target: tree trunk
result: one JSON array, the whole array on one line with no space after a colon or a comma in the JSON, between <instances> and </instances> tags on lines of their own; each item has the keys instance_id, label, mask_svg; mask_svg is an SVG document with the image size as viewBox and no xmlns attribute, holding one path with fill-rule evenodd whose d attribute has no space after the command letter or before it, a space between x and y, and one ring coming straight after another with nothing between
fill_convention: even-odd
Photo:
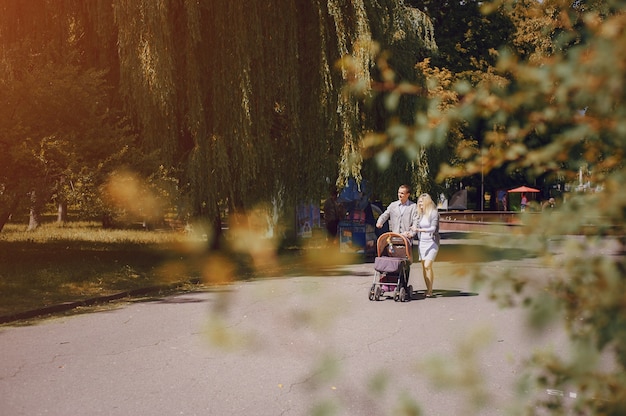
<instances>
[{"instance_id":1,"label":"tree trunk","mask_svg":"<svg viewBox=\"0 0 626 416\"><path fill-rule=\"evenodd\" d=\"M220 249L222 245L221 243L222 235L222 223L220 215L218 209L218 214L214 216L212 223L213 238L210 244L210 250L216 251Z\"/></svg>"},{"instance_id":2,"label":"tree trunk","mask_svg":"<svg viewBox=\"0 0 626 416\"><path fill-rule=\"evenodd\" d=\"M104 212L102 215L102 228L105 229L109 229L113 228L114 223L113 216L112 214L108 212Z\"/></svg>"},{"instance_id":3,"label":"tree trunk","mask_svg":"<svg viewBox=\"0 0 626 416\"><path fill-rule=\"evenodd\" d=\"M68 215L67 212L67 203L66 201L62 201L58 203L57 223L63 223L67 222Z\"/></svg>"},{"instance_id":4,"label":"tree trunk","mask_svg":"<svg viewBox=\"0 0 626 416\"><path fill-rule=\"evenodd\" d=\"M10 217L11 214L10 211L6 210L7 211L1 211L0 214L0 232L1 232L3 228L8 221Z\"/></svg>"},{"instance_id":5,"label":"tree trunk","mask_svg":"<svg viewBox=\"0 0 626 416\"><path fill-rule=\"evenodd\" d=\"M17 208L19 204L19 198L15 197L11 198L5 209L0 209L0 233L4 227L11 217Z\"/></svg>"},{"instance_id":6,"label":"tree trunk","mask_svg":"<svg viewBox=\"0 0 626 416\"><path fill-rule=\"evenodd\" d=\"M30 195L31 200L29 220L29 224L27 230L28 231L32 231L36 229L40 226L40 220L41 206L36 191L32 191Z\"/></svg>"},{"instance_id":7,"label":"tree trunk","mask_svg":"<svg viewBox=\"0 0 626 416\"><path fill-rule=\"evenodd\" d=\"M38 228L40 224L40 217L35 207L31 207L30 209L29 224L27 230L28 231L32 231Z\"/></svg>"},{"instance_id":8,"label":"tree trunk","mask_svg":"<svg viewBox=\"0 0 626 416\"><path fill-rule=\"evenodd\" d=\"M0 211L0 233L10 218L12 213L11 211L13 211L10 209L6 209L8 210Z\"/></svg>"}]
</instances>

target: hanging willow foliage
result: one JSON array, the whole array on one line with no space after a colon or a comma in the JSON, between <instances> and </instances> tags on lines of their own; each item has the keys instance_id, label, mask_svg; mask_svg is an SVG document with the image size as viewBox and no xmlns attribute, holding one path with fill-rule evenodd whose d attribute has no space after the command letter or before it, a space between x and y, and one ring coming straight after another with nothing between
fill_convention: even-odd
<instances>
[{"instance_id":1,"label":"hanging willow foliage","mask_svg":"<svg viewBox=\"0 0 626 416\"><path fill-rule=\"evenodd\" d=\"M315 200L325 193L327 179L341 183L350 176L360 178L362 144L366 113L360 100L342 91L345 81L355 77L368 95L375 51L371 46L377 41L383 48L409 40L413 48L426 50L433 45L432 28L421 12L405 7L401 0L295 0L237 2L228 0L94 0L33 1L7 0L1 6L4 16L23 16L19 20L0 19L0 40L5 44L28 35L33 42L69 38L77 31L75 46L81 51L85 66L109 67L111 81L118 84L121 101L134 118L146 152L158 150L163 166L180 166L194 211L211 217L218 214L218 202L227 201L233 209L247 209L282 194L287 204L308 199ZM343 57L350 57L354 65L333 67ZM414 62L407 62L406 71L413 71Z\"/></svg>"}]
</instances>

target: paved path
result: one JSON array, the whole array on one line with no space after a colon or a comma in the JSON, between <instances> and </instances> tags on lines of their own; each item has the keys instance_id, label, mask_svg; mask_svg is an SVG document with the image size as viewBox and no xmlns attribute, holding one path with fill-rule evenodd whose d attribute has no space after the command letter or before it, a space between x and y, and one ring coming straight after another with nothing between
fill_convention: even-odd
<instances>
[{"instance_id":1,"label":"paved path","mask_svg":"<svg viewBox=\"0 0 626 416\"><path fill-rule=\"evenodd\" d=\"M499 252L494 249L473 247L478 260L459 261L456 255L463 247L472 249L470 242L448 240L437 265L435 289L445 296L430 300L417 295L412 302L368 301L368 292L372 281L373 265L369 263L345 266L331 276L312 276L237 283L222 291L181 294L157 300L118 304L117 308L87 314L46 320L31 326L0 327L0 414L5 416L66 415L310 415L314 409L335 409L335 415L391 415L404 406L419 405L424 415L503 415L514 402L512 385L521 372L522 360L537 346L552 344L559 348L559 330L542 339L533 338L524 328L524 317L519 310L501 309L488 299L488 293L470 287L469 272L479 263L494 274L507 265L524 262L538 273L546 272L532 259L525 259L519 251ZM472 392L486 394L490 404L481 410L471 408L471 395L437 388L427 370L438 362L453 370L469 370ZM420 264L412 265L411 278L416 290L423 289ZM492 258L507 254L506 261Z\"/></svg>"}]
</instances>

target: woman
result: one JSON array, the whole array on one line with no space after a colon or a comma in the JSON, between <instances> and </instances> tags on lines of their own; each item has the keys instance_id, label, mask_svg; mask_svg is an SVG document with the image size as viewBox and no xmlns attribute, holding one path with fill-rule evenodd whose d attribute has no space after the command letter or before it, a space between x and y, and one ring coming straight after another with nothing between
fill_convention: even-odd
<instances>
[{"instance_id":1,"label":"woman","mask_svg":"<svg viewBox=\"0 0 626 416\"><path fill-rule=\"evenodd\" d=\"M436 206L430 195L426 194L420 195L417 203L418 225L417 231L419 238L418 248L423 267L423 274L426 286L426 297L430 298L434 297L432 293L434 277L433 264L439 250L440 241L439 232L439 214Z\"/></svg>"}]
</instances>

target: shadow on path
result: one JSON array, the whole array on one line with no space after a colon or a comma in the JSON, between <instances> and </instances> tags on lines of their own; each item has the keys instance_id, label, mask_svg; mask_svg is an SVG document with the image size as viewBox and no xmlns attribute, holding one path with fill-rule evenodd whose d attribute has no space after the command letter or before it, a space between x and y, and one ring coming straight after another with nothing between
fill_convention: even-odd
<instances>
[{"instance_id":1,"label":"shadow on path","mask_svg":"<svg viewBox=\"0 0 626 416\"><path fill-rule=\"evenodd\" d=\"M463 297L478 296L478 293L473 292L469 292L458 290L453 290L433 289L433 293L434 297L432 298L426 298L424 289L413 293L411 299L414 300L424 300L428 299L428 300L447 297Z\"/></svg>"},{"instance_id":2,"label":"shadow on path","mask_svg":"<svg viewBox=\"0 0 626 416\"><path fill-rule=\"evenodd\" d=\"M426 298L424 290L420 290L414 291L411 295L411 301L420 300L431 300L439 298L458 297L471 297L480 295L474 292L469 292L458 290L452 290L434 289L433 292L434 296L431 298ZM394 292L393 291L387 292L381 296L381 300L394 300Z\"/></svg>"}]
</instances>

